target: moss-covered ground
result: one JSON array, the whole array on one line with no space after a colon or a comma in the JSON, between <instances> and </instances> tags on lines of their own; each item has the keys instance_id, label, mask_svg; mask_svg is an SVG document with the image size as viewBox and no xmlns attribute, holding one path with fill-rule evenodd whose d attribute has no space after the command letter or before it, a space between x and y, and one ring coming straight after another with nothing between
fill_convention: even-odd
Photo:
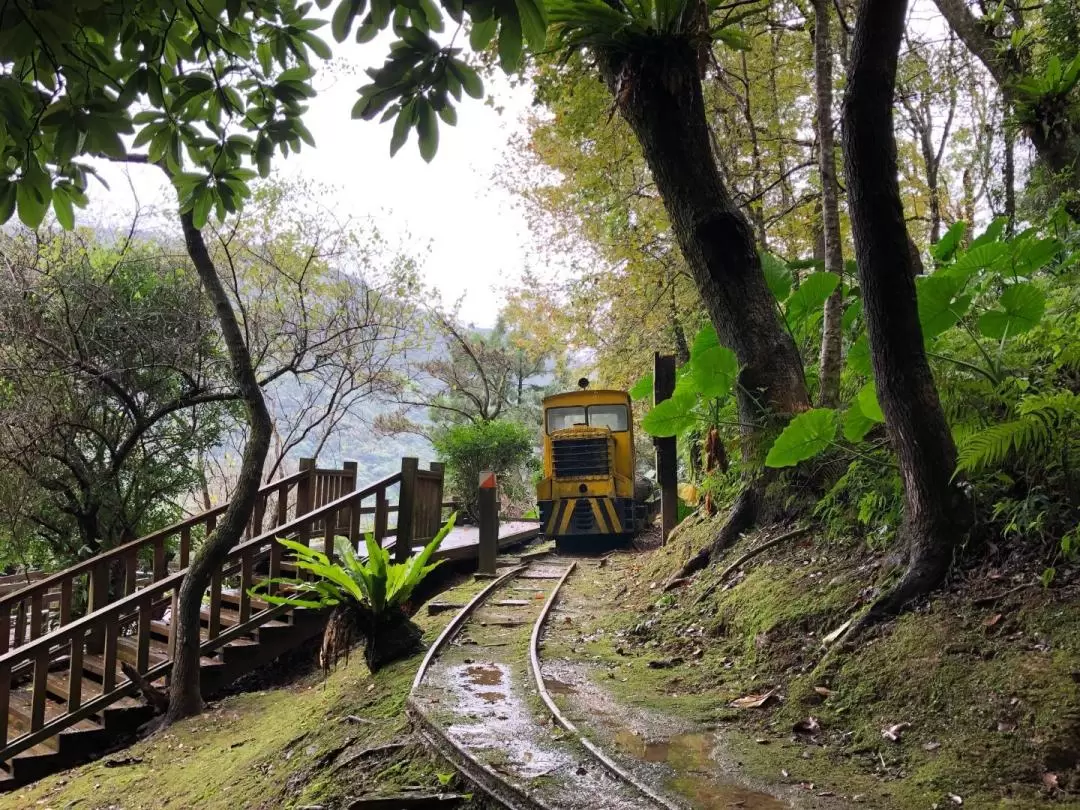
<instances>
[{"instance_id":1,"label":"moss-covered ground","mask_svg":"<svg viewBox=\"0 0 1080 810\"><path fill-rule=\"evenodd\" d=\"M641 553L616 553L601 566L590 564L568 582L567 599L587 602L588 610L574 612L573 633L552 634L542 656L582 664L619 703L670 716L672 728L716 731L726 767L739 768L751 783L837 799L839 805L903 810L956 807L1024 809L1080 806L1080 576L1060 567L1052 588L1025 587L1039 572L985 567L966 571L919 608L865 636L850 649L823 646L823 638L866 604L883 578L883 560L859 544L824 544L810 532L756 557L726 582L717 582L725 566L772 532L749 536L685 587L664 595L662 585L718 528L715 520L685 529L667 547ZM251 808L348 807L353 797L398 794L406 788L469 790L449 777L449 767L414 742L403 705L419 658L402 661L371 677L358 656L325 679L315 672L278 689L238 694L218 701L208 712L101 760L0 798L0 810L31 808ZM429 617L423 609L416 617L430 642L452 614ZM481 586L468 581L439 598L462 603ZM732 702L753 695L769 697L761 707L739 708Z\"/></svg>"},{"instance_id":2,"label":"moss-covered ground","mask_svg":"<svg viewBox=\"0 0 1080 810\"><path fill-rule=\"evenodd\" d=\"M180 723L93 763L41 781L25 789L0 796L0 810L24 810L29 807L128 810L175 808L247 810L251 808L346 807L358 797L398 795L407 791L422 793L468 792L468 787L456 781L448 764L426 751L411 734L404 704L420 657L402 660L371 676L359 653L324 679L320 672L310 672L281 688L232 695L211 704L204 715ZM425 642L432 641L453 614L449 612L430 617L422 610L413 618L425 631ZM439 595L443 601L465 602L482 584L469 581ZM484 807L478 795L465 806Z\"/></svg>"},{"instance_id":3,"label":"moss-covered ground","mask_svg":"<svg viewBox=\"0 0 1080 810\"><path fill-rule=\"evenodd\" d=\"M824 645L822 640L874 596L873 586L882 579L882 561L860 545L822 545L811 533L763 553L722 584L717 579L730 562L777 531L749 536L686 587L664 594L662 586L689 555L712 537L719 524L712 520L681 531L667 547L643 554L621 554L568 587L587 590L592 606L572 642L547 644L544 657L590 662L596 681L628 704L658 711L720 733L727 757L757 783L797 785L817 796L832 795L876 808L974 807L979 808L1080 807L1080 593L1075 572L1060 571L1052 589L1037 586L1015 589L1017 581L1030 582L1038 572L1004 575L988 567L968 572L918 609L864 637L847 650ZM760 708L735 708L736 699L770 695Z\"/></svg>"}]
</instances>

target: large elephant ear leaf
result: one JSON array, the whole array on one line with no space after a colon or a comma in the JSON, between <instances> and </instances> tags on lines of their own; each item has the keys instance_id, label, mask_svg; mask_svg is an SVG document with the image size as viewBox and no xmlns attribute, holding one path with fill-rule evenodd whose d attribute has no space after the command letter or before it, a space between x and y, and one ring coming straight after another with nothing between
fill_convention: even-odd
<instances>
[{"instance_id":1,"label":"large elephant ear leaf","mask_svg":"<svg viewBox=\"0 0 1080 810\"><path fill-rule=\"evenodd\" d=\"M696 401L695 396L676 395L659 403L646 414L642 421L642 427L650 435L654 437L667 437L676 436L694 424L696 418L693 412Z\"/></svg>"},{"instance_id":2,"label":"large elephant ear leaf","mask_svg":"<svg viewBox=\"0 0 1080 810\"><path fill-rule=\"evenodd\" d=\"M823 271L811 274L802 281L798 289L791 294L786 303L786 311L788 323L793 327L805 321L811 314L820 311L826 301L840 283L839 275L831 272Z\"/></svg>"},{"instance_id":3,"label":"large elephant ear leaf","mask_svg":"<svg viewBox=\"0 0 1080 810\"><path fill-rule=\"evenodd\" d=\"M762 251L759 256L767 285L777 301L785 301L790 294L793 280L791 271L788 265L774 255L766 251Z\"/></svg>"},{"instance_id":4,"label":"large elephant ear leaf","mask_svg":"<svg viewBox=\"0 0 1080 810\"><path fill-rule=\"evenodd\" d=\"M1046 301L1045 294L1037 287L1030 283L1017 283L1008 287L1000 298L1002 309L989 310L979 318L978 325L980 332L989 338L1000 340L1028 331L1035 327L1042 318L1045 311Z\"/></svg>"},{"instance_id":5,"label":"large elephant ear leaf","mask_svg":"<svg viewBox=\"0 0 1080 810\"><path fill-rule=\"evenodd\" d=\"M776 439L769 451L765 462L766 466L775 468L792 466L818 455L832 443L837 433L839 419L835 410L828 408L820 408L807 411L796 416Z\"/></svg>"},{"instance_id":6,"label":"large elephant ear leaf","mask_svg":"<svg viewBox=\"0 0 1080 810\"><path fill-rule=\"evenodd\" d=\"M710 323L698 333L691 349L690 370L696 390L704 396L712 398L722 398L729 395L738 373L738 362L733 352L720 344L715 328Z\"/></svg>"}]
</instances>

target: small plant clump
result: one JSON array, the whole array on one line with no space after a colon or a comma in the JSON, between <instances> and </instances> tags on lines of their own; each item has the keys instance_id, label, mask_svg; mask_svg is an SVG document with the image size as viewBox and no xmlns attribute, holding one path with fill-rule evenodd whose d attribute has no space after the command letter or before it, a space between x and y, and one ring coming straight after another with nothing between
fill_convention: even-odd
<instances>
[{"instance_id":1,"label":"small plant clump","mask_svg":"<svg viewBox=\"0 0 1080 810\"><path fill-rule=\"evenodd\" d=\"M367 559L359 558L346 537L335 538L335 552L340 562L332 561L328 555L291 540L279 538L278 542L293 552L293 562L298 570L308 572L312 578L270 578L252 589L252 593L272 604L307 609L331 609L320 652L320 664L326 672L342 658L347 659L350 651L359 639L364 642L364 658L372 673L391 662L413 654L421 648L422 631L409 618L406 606L415 588L442 560L429 564L430 558L453 527L456 519L456 512L423 549L404 563L391 563L389 553L369 532L365 538ZM283 586L290 591L286 594L270 593L271 586Z\"/></svg>"}]
</instances>

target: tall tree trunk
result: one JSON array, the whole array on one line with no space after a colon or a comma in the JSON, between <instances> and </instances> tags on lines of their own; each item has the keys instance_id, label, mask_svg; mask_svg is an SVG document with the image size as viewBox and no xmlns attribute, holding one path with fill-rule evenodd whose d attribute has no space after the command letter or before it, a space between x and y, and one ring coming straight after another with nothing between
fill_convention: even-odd
<instances>
[{"instance_id":1,"label":"tall tree trunk","mask_svg":"<svg viewBox=\"0 0 1080 810\"><path fill-rule=\"evenodd\" d=\"M1004 194L1004 214L1007 220L1006 230L1008 235L1012 236L1015 232L1016 210L1015 167L1015 139L1007 130L1004 134L1004 167L1003 172Z\"/></svg>"},{"instance_id":2,"label":"tall tree trunk","mask_svg":"<svg viewBox=\"0 0 1080 810\"><path fill-rule=\"evenodd\" d=\"M765 446L760 426L777 414L790 415L808 409L809 403L802 363L793 339L783 326L774 300L766 284L752 230L724 186L712 154L702 91L699 52L689 36L643 51L601 51L600 68L622 114L635 133L661 195L679 245L722 343L733 350L739 362L738 395L740 418L746 438L743 451L752 459L763 458Z\"/></svg>"},{"instance_id":3,"label":"tall tree trunk","mask_svg":"<svg viewBox=\"0 0 1080 810\"><path fill-rule=\"evenodd\" d=\"M229 551L240 539L254 509L261 481L261 473L270 445L272 428L271 421L248 349L228 295L219 278L200 231L195 227L190 213L184 213L181 218L187 251L214 306L231 363L232 375L245 407L249 429L236 490L215 531L210 534L190 563L179 593L176 646L170 686L169 707L165 717L165 724L200 713L203 707L200 685L200 638L202 599L214 571L220 567Z\"/></svg>"},{"instance_id":4,"label":"tall tree trunk","mask_svg":"<svg viewBox=\"0 0 1080 810\"><path fill-rule=\"evenodd\" d=\"M952 479L956 464L956 452L925 353L918 315L912 263L898 181L897 152L892 113L898 57L904 26L906 3L895 0L861 0L854 36L844 109L844 149L849 203L877 394L886 419L888 434L898 457L905 496L905 513L901 533L908 555L908 566L900 581L871 606L860 627L899 610L909 601L934 589L947 573L954 551L966 531L965 495Z\"/></svg>"},{"instance_id":5,"label":"tall tree trunk","mask_svg":"<svg viewBox=\"0 0 1080 810\"><path fill-rule=\"evenodd\" d=\"M832 49L830 33L829 8L831 0L814 0L814 40L816 111L823 225L825 248L825 269L843 278L843 262L835 156L834 126L832 110L833 98ZM840 378L842 363L842 313L843 283L825 301L820 356L820 371L819 404L823 407L835 408L839 402Z\"/></svg>"}]
</instances>

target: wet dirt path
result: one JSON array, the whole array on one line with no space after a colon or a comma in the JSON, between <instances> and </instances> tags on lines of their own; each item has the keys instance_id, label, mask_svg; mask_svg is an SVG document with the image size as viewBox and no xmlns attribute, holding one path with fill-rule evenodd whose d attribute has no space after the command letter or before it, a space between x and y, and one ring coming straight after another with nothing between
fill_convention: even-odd
<instances>
[{"instance_id":1,"label":"wet dirt path","mask_svg":"<svg viewBox=\"0 0 1080 810\"><path fill-rule=\"evenodd\" d=\"M422 669L409 704L430 743L451 760L457 768L507 806L524 810L584 810L591 807L615 810L654 810L665 807L604 767L574 736L555 725L540 699L529 666L530 638L545 603L567 570L569 561L553 557L526 565L497 585L435 649L426 669Z\"/></svg>"},{"instance_id":2,"label":"wet dirt path","mask_svg":"<svg viewBox=\"0 0 1080 810\"><path fill-rule=\"evenodd\" d=\"M627 705L605 686L615 678L625 682L627 678L582 654L597 615L596 590L613 586L611 575L600 572L603 562L583 561L561 590L544 624L537 660L543 681L556 708L588 739L599 747L640 783L672 799L677 805L698 810L780 810L787 807L802 810L839 810L850 806L832 798L825 798L791 785L753 785L741 777L739 763L731 756L721 731L701 727L656 710Z\"/></svg>"}]
</instances>

